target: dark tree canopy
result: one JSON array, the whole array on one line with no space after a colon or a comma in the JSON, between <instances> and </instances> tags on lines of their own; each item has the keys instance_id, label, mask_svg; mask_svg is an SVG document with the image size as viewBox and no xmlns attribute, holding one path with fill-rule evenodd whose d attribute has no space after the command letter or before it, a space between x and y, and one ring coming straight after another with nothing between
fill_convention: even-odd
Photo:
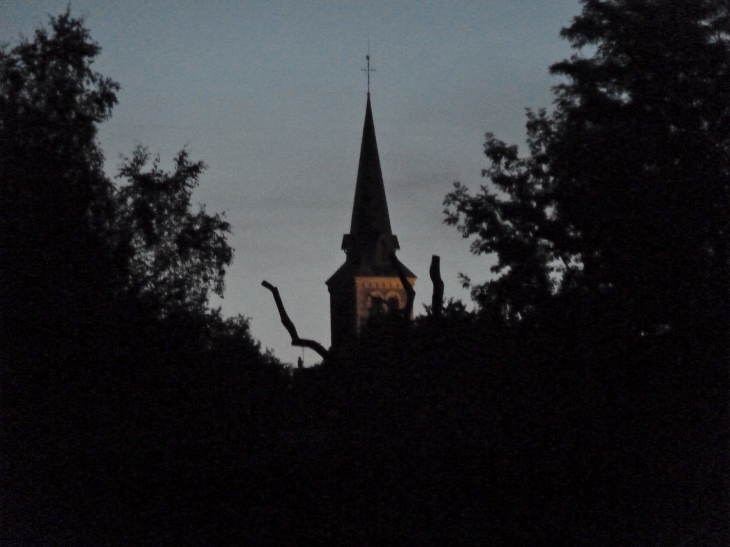
<instances>
[{"instance_id":1,"label":"dark tree canopy","mask_svg":"<svg viewBox=\"0 0 730 547\"><path fill-rule=\"evenodd\" d=\"M93 300L109 298L99 293L112 290L123 276L119 262L125 258L112 249L108 242L113 221L112 186L102 172L103 155L96 141L97 124L109 118L119 85L92 70L93 59L101 51L81 22L67 13L51 20L50 29L39 28L32 41L24 40L18 45L0 52L0 228L0 259L4 276L1 289L3 309L26 310L17 316L36 320L41 317L58 327L57 321L66 323L65 311L88 307Z\"/></svg>"},{"instance_id":2,"label":"dark tree canopy","mask_svg":"<svg viewBox=\"0 0 730 547\"><path fill-rule=\"evenodd\" d=\"M565 281L575 269L573 256L558 244L566 232L562 222L555 214L554 182L549 173L545 151L551 131L551 122L542 111L537 115L528 112L528 142L532 156L520 159L517 146L508 146L488 132L484 150L492 165L483 172L498 190L483 186L479 195L471 196L466 186L456 182L454 191L447 195L445 201L448 224L456 225L464 237L478 236L470 247L475 254L497 253L498 261L491 271L504 275L495 280L472 288L472 295L481 308L510 320L517 319L544 306L558 289L559 282L551 275L562 266ZM470 280L465 279L465 285L470 286Z\"/></svg>"},{"instance_id":3,"label":"dark tree canopy","mask_svg":"<svg viewBox=\"0 0 730 547\"><path fill-rule=\"evenodd\" d=\"M495 271L507 271L503 277L474 289L479 303L495 302L523 313L541 299L577 288L617 305L638 330L652 332L702 320L708 314L717 322L725 299L728 259L728 189L730 157L730 21L727 2L716 0L583 0L583 11L562 33L579 52L571 58L551 66L551 72L565 79L557 88L554 113L528 114L529 157L520 158L517 150L488 135L484 150L492 164L484 173L492 183L473 196L461 184L446 197L447 222L458 226L464 237L476 236L473 252L496 252L500 260ZM550 271L556 267L564 274L551 280Z\"/></svg>"},{"instance_id":4,"label":"dark tree canopy","mask_svg":"<svg viewBox=\"0 0 730 547\"><path fill-rule=\"evenodd\" d=\"M475 194L459 183L445 198L447 224L455 225L464 237L473 237L473 253L496 253L498 278L471 289L481 311L499 316L511 342L525 336L512 364L531 380L524 396L535 413L540 399L558 414L555 430L539 417L532 436L555 434L553 449L570 443L571 432L581 432L568 457L580 483L561 491L573 497L565 511L580 510L582 544L632 544L727 543L727 479L726 438L730 380L726 366L730 325L730 252L730 5L724 0L582 0L583 10L562 33L578 52L550 68L563 82L555 87L554 111L527 112L527 156L488 133L484 149L491 165L483 172L489 181ZM548 370L543 388L533 384ZM533 459L538 466L552 457Z\"/></svg>"},{"instance_id":5,"label":"dark tree canopy","mask_svg":"<svg viewBox=\"0 0 730 547\"><path fill-rule=\"evenodd\" d=\"M528 156L487 134L488 182L475 196L460 184L446 197L448 220L471 238L476 253L497 253L499 279L473 288L482 313L469 313L460 301L444 303L437 262L431 263L435 294L427 315L411 322L396 314L375 315L349 351L326 353L322 366L290 371L252 338L247 318L226 319L206 306L210 292L220 294L232 252L225 239L230 227L222 217L191 209L192 193L205 167L182 151L169 173L140 146L119 168L124 184L116 188L103 174L95 127L109 116L118 86L89 69L99 50L81 21L65 13L17 47L0 51L0 341L0 543L11 545L331 545L728 545L727 430L729 380L727 368L728 76L727 1L584 0L584 10L563 34L586 53L553 66L564 82L556 88L555 112L528 113Z\"/></svg>"},{"instance_id":6,"label":"dark tree canopy","mask_svg":"<svg viewBox=\"0 0 730 547\"><path fill-rule=\"evenodd\" d=\"M165 543L159 538L174 520L217 487L202 478L214 462L227 461L227 450L241 455L248 434L271 423L287 380L287 369L252 338L247 318L226 319L206 306L210 290L221 295L232 250L225 241L230 226L218 215L192 210L191 195L205 166L180 151L172 173L163 172L140 147L120 170L128 184L118 188L103 173L103 155L96 139L98 125L110 117L119 85L91 69L100 49L81 20L66 12L17 45L0 50L0 392L0 543L80 545ZM220 481L227 471L216 469Z\"/></svg>"},{"instance_id":7,"label":"dark tree canopy","mask_svg":"<svg viewBox=\"0 0 730 547\"><path fill-rule=\"evenodd\" d=\"M230 232L230 225L218 215L209 215L202 206L196 213L191 211L191 196L205 167L204 162L192 162L185 149L177 154L174 173L166 173L159 168L159 159L154 160L150 169L144 170L149 160L149 153L140 146L120 168L119 177L127 179L128 184L119 189L116 196L119 210L119 229L130 241L134 251L130 263L130 287L134 293L156 300L164 313L178 307L202 310L207 305L210 291L223 297L225 268L231 263L233 251L226 241L226 234Z\"/></svg>"}]
</instances>

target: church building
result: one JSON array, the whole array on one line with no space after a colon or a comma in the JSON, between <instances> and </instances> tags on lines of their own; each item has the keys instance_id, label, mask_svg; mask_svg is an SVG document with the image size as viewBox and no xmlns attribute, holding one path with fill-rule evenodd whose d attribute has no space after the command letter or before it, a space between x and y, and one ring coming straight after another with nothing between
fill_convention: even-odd
<instances>
[{"instance_id":1,"label":"church building","mask_svg":"<svg viewBox=\"0 0 730 547\"><path fill-rule=\"evenodd\" d=\"M346 254L346 261L326 282L330 295L332 348L341 347L358 336L363 326L371 315L405 308L407 295L390 257L399 247L397 236L392 233L376 139L369 91L368 93L350 231L343 236L342 247ZM407 278L411 285L415 284L416 276L403 266Z\"/></svg>"}]
</instances>

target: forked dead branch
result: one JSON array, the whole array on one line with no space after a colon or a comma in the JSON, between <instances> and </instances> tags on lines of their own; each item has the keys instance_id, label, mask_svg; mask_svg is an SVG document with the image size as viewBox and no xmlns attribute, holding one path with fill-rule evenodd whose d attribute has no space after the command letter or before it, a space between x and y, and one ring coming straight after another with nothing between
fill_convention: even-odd
<instances>
[{"instance_id":1,"label":"forked dead branch","mask_svg":"<svg viewBox=\"0 0 730 547\"><path fill-rule=\"evenodd\" d=\"M279 313L282 324L290 334L293 346L306 347L315 351L323 358L327 358L330 352L318 342L313 340L300 338L294 324L289 317L283 304L278 288L264 280L261 284L272 293ZM432 308L434 316L440 316L443 305L444 284L441 278L440 269L440 259L439 255L433 255L429 272L433 283ZM405 269L393 253L390 258L393 265L396 269L407 295L407 302L401 313L406 319L410 318L413 308L415 297L415 291L407 278Z\"/></svg>"},{"instance_id":2,"label":"forked dead branch","mask_svg":"<svg viewBox=\"0 0 730 547\"><path fill-rule=\"evenodd\" d=\"M291 337L293 346L306 347L315 351L325 359L330 353L319 343L312 340L300 338L293 323L289 317L285 309L277 287L264 280L262 283L263 286L272 292L280 317L282 323L289 333Z\"/></svg>"}]
</instances>

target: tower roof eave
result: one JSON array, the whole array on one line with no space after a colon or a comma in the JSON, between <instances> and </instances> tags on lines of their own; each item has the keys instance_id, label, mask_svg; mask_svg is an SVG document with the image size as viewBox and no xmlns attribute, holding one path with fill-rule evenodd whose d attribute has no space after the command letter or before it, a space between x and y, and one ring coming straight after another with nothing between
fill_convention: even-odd
<instances>
[{"instance_id":1,"label":"tower roof eave","mask_svg":"<svg viewBox=\"0 0 730 547\"><path fill-rule=\"evenodd\" d=\"M347 261L325 282L328 286L345 278L353 279L356 277L399 277L397 269L391 264L386 263L382 264L370 264L363 262L356 264ZM416 275L396 258L399 264L404 268L406 277L409 278L417 279Z\"/></svg>"}]
</instances>

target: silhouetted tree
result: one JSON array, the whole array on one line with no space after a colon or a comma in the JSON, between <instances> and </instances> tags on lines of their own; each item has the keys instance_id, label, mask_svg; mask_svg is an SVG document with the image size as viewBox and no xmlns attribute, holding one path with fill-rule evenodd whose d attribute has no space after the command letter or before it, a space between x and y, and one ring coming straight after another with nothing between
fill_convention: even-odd
<instances>
[{"instance_id":1,"label":"silhouetted tree","mask_svg":"<svg viewBox=\"0 0 730 547\"><path fill-rule=\"evenodd\" d=\"M576 48L587 48L587 53L553 65L550 71L567 79L556 87L555 112L528 113L529 157L519 158L516 147L506 145L488 133L485 151L492 164L484 173L494 185L472 196L462 184L446 197L448 223L456 224L465 237L476 235L473 252L496 252L500 260L494 270L505 275L476 289L475 294L481 304L495 303L521 313L549 295L577 285L622 310L619 314L637 330L652 333L693 323L709 326L721 320L727 304L728 232L728 188L730 116L730 20L727 3L716 0L671 0L663 3L648 0L584 1L583 13L561 34ZM564 272L561 278L550 274L555 267Z\"/></svg>"},{"instance_id":2,"label":"silhouetted tree","mask_svg":"<svg viewBox=\"0 0 730 547\"><path fill-rule=\"evenodd\" d=\"M581 483L570 481L564 497L577 512L579 536L585 544L680 543L690 537L698 543L724 543L729 536L726 520L718 515L727 510L726 443L719 439L727 424L729 382L726 366L730 312L728 233L730 218L730 15L727 2L716 0L583 0L583 11L562 34L580 52L550 69L565 80L555 88L555 112L527 113L528 157L488 134L484 150L492 165L483 172L491 181L474 196L460 183L445 199L447 220L466 237L475 236L473 252L497 252L500 278L474 288L473 293L482 310L492 309L517 325L508 336L521 338L525 357L514 364L543 383L521 393L554 408L555 420L530 429L534 435L552 435L556 444L574 443L573 431L582 438L568 458ZM532 452L536 465L555 464L554 456Z\"/></svg>"},{"instance_id":3,"label":"silhouetted tree","mask_svg":"<svg viewBox=\"0 0 730 547\"><path fill-rule=\"evenodd\" d=\"M504 274L496 279L472 288L472 296L483 310L488 310L507 320L515 320L544 306L558 288L559 282L550 276L557 269L572 266L571 256L554 242L566 233L563 222L554 213L553 180L548 171L545 152L550 124L542 111L538 116L528 113L528 141L531 157L519 158L517 146L508 146L488 132L484 150L492 165L483 171L497 188L496 192L484 185L480 194L471 197L467 187L457 182L454 191L446 196L446 222L457 227L464 237L478 235L470 248L476 254L497 253L498 261L491 271ZM469 288L471 281L463 276L464 285Z\"/></svg>"},{"instance_id":4,"label":"silhouetted tree","mask_svg":"<svg viewBox=\"0 0 730 547\"><path fill-rule=\"evenodd\" d=\"M0 259L3 275L0 291L4 316L10 328L44 324L45 332L68 329L81 315L78 310L97 308L99 301L107 301L123 277L123 256L108 244L113 222L112 186L102 171L103 155L96 141L97 124L108 118L116 99L117 83L92 71L91 64L100 49L90 38L81 21L73 18L67 13L51 20L50 30L38 29L33 41L24 40L14 48L0 52L0 205Z\"/></svg>"},{"instance_id":5,"label":"silhouetted tree","mask_svg":"<svg viewBox=\"0 0 730 547\"><path fill-rule=\"evenodd\" d=\"M217 522L229 522L220 534L243 531L241 523L228 521L229 481L242 486L237 493L254 495L256 482L248 472L251 439L257 432L277 430L278 409L289 381L288 370L252 338L247 319L225 319L205 306L210 291L222 293L224 271L233 254L224 237L230 228L221 217L190 209L190 195L204 166L180 152L173 173L164 173L155 163L147 170L145 149L138 149L120 171L130 184L117 190L102 172L103 155L96 141L98 124L109 118L119 85L91 70L100 49L82 22L67 11L18 45L0 51L0 292L0 415L0 543L85 545L182 542L216 535Z\"/></svg>"},{"instance_id":6,"label":"silhouetted tree","mask_svg":"<svg viewBox=\"0 0 730 547\"><path fill-rule=\"evenodd\" d=\"M116 411L114 398L108 398L105 412L100 402L109 391L104 386L121 345L115 335L123 311L117 299L124 284L127 253L123 246L114 244L113 187L102 171L103 156L96 141L97 125L109 117L119 85L93 71L92 64L100 50L82 23L66 12L14 47L0 51L0 287L2 374L2 490L4 513L2 542L38 543L51 527L58 529L58 542L73 542L68 523L79 523L78 516L96 504L100 508L104 479L95 483L84 477L83 469L93 469L93 444L104 445L105 420ZM75 502L71 493L75 490L81 494Z\"/></svg>"},{"instance_id":7,"label":"silhouetted tree","mask_svg":"<svg viewBox=\"0 0 730 547\"><path fill-rule=\"evenodd\" d=\"M118 228L130 241L134 251L130 261L130 287L133 293L154 300L164 313L179 307L200 311L207 305L210 292L223 296L225 268L231 263L233 251L226 241L226 234L230 232L230 225L217 214L208 214L202 206L196 213L192 211L191 196L205 167L204 162L191 162L185 149L175 157L175 170L170 174L159 168L159 159L154 160L150 169L145 171L150 156L145 148L139 146L120 168L119 177L127 179L128 184L120 188L116 195L118 210Z\"/></svg>"}]
</instances>

